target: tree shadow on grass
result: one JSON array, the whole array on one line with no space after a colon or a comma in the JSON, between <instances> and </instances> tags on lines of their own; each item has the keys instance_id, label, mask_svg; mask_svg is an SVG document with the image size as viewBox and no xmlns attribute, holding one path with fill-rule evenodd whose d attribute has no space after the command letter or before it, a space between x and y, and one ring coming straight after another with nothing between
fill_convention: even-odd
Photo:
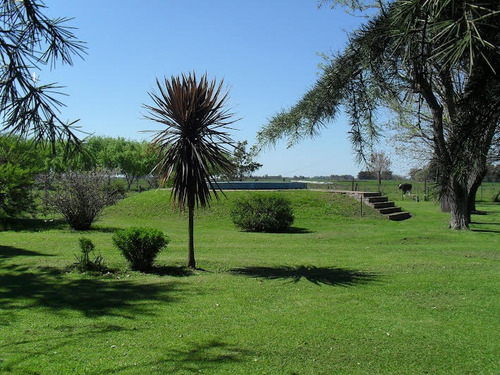
<instances>
[{"instance_id":1,"label":"tree shadow on grass","mask_svg":"<svg viewBox=\"0 0 500 375\"><path fill-rule=\"evenodd\" d=\"M0 259L11 258L17 256L53 256L49 254L47 254L39 253L34 251L22 249L14 247L8 246L4 246L0 245Z\"/></svg>"},{"instance_id":2,"label":"tree shadow on grass","mask_svg":"<svg viewBox=\"0 0 500 375\"><path fill-rule=\"evenodd\" d=\"M367 283L373 281L377 278L377 274L340 268L305 266L301 266L253 267L236 268L228 271L235 275L246 276L254 278L273 279L281 279L288 280L295 283L299 282L301 279L305 279L314 284L318 285L322 284L332 286L338 285L341 286L350 286Z\"/></svg>"},{"instance_id":3,"label":"tree shadow on grass","mask_svg":"<svg viewBox=\"0 0 500 375\"><path fill-rule=\"evenodd\" d=\"M496 229L496 227L500 225L500 223L496 222L477 222L473 221L470 223L471 227L471 231L475 232L486 233L500 233L500 229ZM490 226L494 228L491 228L485 229L485 226Z\"/></svg>"},{"instance_id":4,"label":"tree shadow on grass","mask_svg":"<svg viewBox=\"0 0 500 375\"><path fill-rule=\"evenodd\" d=\"M0 231L13 231L18 232L22 231L33 232L38 232L52 230L62 230L60 229L72 230L68 223L64 220L56 219L40 219L18 218L4 218L0 220ZM96 225L92 225L89 230L77 231L83 234L87 232L92 232L113 233L121 228Z\"/></svg>"},{"instance_id":5,"label":"tree shadow on grass","mask_svg":"<svg viewBox=\"0 0 500 375\"><path fill-rule=\"evenodd\" d=\"M111 337L118 332L128 334L128 331L135 331L135 328L129 328L103 322L97 322L93 320L89 320L85 321L79 320L78 324L66 324L60 325L56 322L50 322L51 328L44 330L43 334L39 334L38 330L35 328L28 329L21 339L12 340L0 342L0 349L3 354L4 364L0 359L0 370L14 374L23 373L23 366L27 360L42 358L46 359L49 354L55 355L56 353L69 347L80 347L84 341L88 342L94 339L98 340L104 337ZM51 366L45 368L45 373L49 373ZM26 373L33 373L28 370Z\"/></svg>"},{"instance_id":6,"label":"tree shadow on grass","mask_svg":"<svg viewBox=\"0 0 500 375\"><path fill-rule=\"evenodd\" d=\"M290 227L289 229L282 233L299 234L305 234L314 233L314 232L306 228L298 227Z\"/></svg>"},{"instance_id":7,"label":"tree shadow on grass","mask_svg":"<svg viewBox=\"0 0 500 375\"><path fill-rule=\"evenodd\" d=\"M472 232L485 233L498 233L496 234L500 233L500 230L486 229L471 229Z\"/></svg>"},{"instance_id":8,"label":"tree shadow on grass","mask_svg":"<svg viewBox=\"0 0 500 375\"><path fill-rule=\"evenodd\" d=\"M243 230L240 231L244 232L258 233L277 234L303 234L314 233L314 232L306 228L298 227L290 227L284 230L270 231L263 231Z\"/></svg>"},{"instance_id":9,"label":"tree shadow on grass","mask_svg":"<svg viewBox=\"0 0 500 375\"><path fill-rule=\"evenodd\" d=\"M40 269L36 270L14 265L0 268L0 285L2 289L0 296L0 311L42 307L51 309L55 313L63 313L67 310L79 311L87 317L112 316L131 318L138 314L151 314L155 305L159 303L173 302L177 299L171 294L179 290L178 283L174 282L150 283L152 284L136 283L129 280L117 279L100 279L92 278L72 279L58 269Z\"/></svg>"},{"instance_id":10,"label":"tree shadow on grass","mask_svg":"<svg viewBox=\"0 0 500 375\"><path fill-rule=\"evenodd\" d=\"M87 231L80 231L81 233L90 232L112 233L124 228L113 227L101 226L97 225L95 226L91 226L91 228Z\"/></svg>"},{"instance_id":11,"label":"tree shadow on grass","mask_svg":"<svg viewBox=\"0 0 500 375\"><path fill-rule=\"evenodd\" d=\"M154 266L149 270L144 273L152 274L160 276L186 277L194 275L193 269L183 266Z\"/></svg>"},{"instance_id":12,"label":"tree shadow on grass","mask_svg":"<svg viewBox=\"0 0 500 375\"><path fill-rule=\"evenodd\" d=\"M41 352L37 354L43 355L47 355L47 345L52 350L58 349L59 347L68 345L73 342L82 340L80 338L87 338L92 336L105 335L112 333L129 331L132 330L115 324L111 324L102 322L88 321L88 324L82 322L77 325L57 325L57 323L52 323L57 326L57 333L53 335L29 335L23 336L23 339L19 339L14 342L5 342L0 344L0 348L11 347L21 347L27 344L36 344L33 346L38 346L43 348ZM50 341L58 342L53 345ZM61 334L63 331L64 335Z\"/></svg>"},{"instance_id":13,"label":"tree shadow on grass","mask_svg":"<svg viewBox=\"0 0 500 375\"><path fill-rule=\"evenodd\" d=\"M14 218L5 218L0 221L0 230L21 231L37 232L57 229L65 229L69 228L68 224L64 220L42 219L15 218Z\"/></svg>"},{"instance_id":14,"label":"tree shadow on grass","mask_svg":"<svg viewBox=\"0 0 500 375\"><path fill-rule=\"evenodd\" d=\"M153 367L157 369L161 373L169 374L178 373L216 373L227 364L245 361L253 354L252 352L227 343L218 339L214 339L206 342L198 343L183 343L182 348L173 350L168 352L164 359L143 363L139 366L125 366L99 372L103 374L109 374L133 368L138 373L146 373ZM141 372L141 367L145 368Z\"/></svg>"}]
</instances>

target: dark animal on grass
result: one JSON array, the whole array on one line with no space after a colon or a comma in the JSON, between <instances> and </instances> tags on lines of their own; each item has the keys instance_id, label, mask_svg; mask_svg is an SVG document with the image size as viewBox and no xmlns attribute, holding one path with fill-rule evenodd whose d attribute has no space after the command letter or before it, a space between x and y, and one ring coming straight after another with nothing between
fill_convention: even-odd
<instances>
[{"instance_id":1,"label":"dark animal on grass","mask_svg":"<svg viewBox=\"0 0 500 375\"><path fill-rule=\"evenodd\" d=\"M413 184L405 183L403 184L399 184L398 187L401 191L402 189L403 195L405 195L408 193L410 195L411 195L412 185Z\"/></svg>"}]
</instances>

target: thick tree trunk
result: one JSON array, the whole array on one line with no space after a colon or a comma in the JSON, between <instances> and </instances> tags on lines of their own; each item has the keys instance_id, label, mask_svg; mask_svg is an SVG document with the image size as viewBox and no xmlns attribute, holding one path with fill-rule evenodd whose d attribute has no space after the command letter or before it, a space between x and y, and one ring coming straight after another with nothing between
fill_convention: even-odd
<instances>
[{"instance_id":1,"label":"thick tree trunk","mask_svg":"<svg viewBox=\"0 0 500 375\"><path fill-rule=\"evenodd\" d=\"M483 163L484 167L482 171L476 174L474 178L470 180L468 191L468 214L469 222L471 222L471 214L476 213L476 195L479 188L480 187L487 172L486 163L486 158Z\"/></svg>"},{"instance_id":2,"label":"thick tree trunk","mask_svg":"<svg viewBox=\"0 0 500 375\"><path fill-rule=\"evenodd\" d=\"M469 230L469 216L470 218L468 207L468 198L467 189L459 183L455 181L452 186L454 186L450 192L449 200L450 208L450 221L449 228L457 230Z\"/></svg>"},{"instance_id":3,"label":"thick tree trunk","mask_svg":"<svg viewBox=\"0 0 500 375\"><path fill-rule=\"evenodd\" d=\"M189 242L188 257L188 261L187 266L191 268L196 268L195 256L194 251L194 199L188 199L188 204L189 226Z\"/></svg>"},{"instance_id":4,"label":"thick tree trunk","mask_svg":"<svg viewBox=\"0 0 500 375\"><path fill-rule=\"evenodd\" d=\"M469 224L472 220L471 221L471 216L472 214L477 212L476 209L476 197L477 191L480 185L480 183L478 184L473 184L471 188L468 193L467 201L467 205L468 213L467 212L468 218L468 219Z\"/></svg>"},{"instance_id":5,"label":"thick tree trunk","mask_svg":"<svg viewBox=\"0 0 500 375\"><path fill-rule=\"evenodd\" d=\"M468 213L467 206L467 200L457 202L453 201L451 202L450 223L449 228L457 230L465 230L469 229Z\"/></svg>"},{"instance_id":6,"label":"thick tree trunk","mask_svg":"<svg viewBox=\"0 0 500 375\"><path fill-rule=\"evenodd\" d=\"M451 206L450 202L451 198L450 199L449 195L444 195L440 197L439 201L440 203L440 207L442 212L451 212Z\"/></svg>"}]
</instances>

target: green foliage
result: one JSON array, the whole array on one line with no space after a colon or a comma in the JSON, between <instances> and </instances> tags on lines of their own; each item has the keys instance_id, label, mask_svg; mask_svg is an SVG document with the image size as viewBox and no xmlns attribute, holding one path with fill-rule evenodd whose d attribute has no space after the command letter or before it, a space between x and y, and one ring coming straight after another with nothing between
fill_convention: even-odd
<instances>
[{"instance_id":1,"label":"green foliage","mask_svg":"<svg viewBox=\"0 0 500 375\"><path fill-rule=\"evenodd\" d=\"M235 202L231 215L233 221L236 226L246 231L255 232L283 232L290 228L294 220L294 216L291 206L291 202L285 198L272 195L259 195L257 196L252 196L246 199L245 198L239 199Z\"/></svg>"},{"instance_id":2,"label":"green foliage","mask_svg":"<svg viewBox=\"0 0 500 375\"><path fill-rule=\"evenodd\" d=\"M127 260L133 270L142 271L146 271L152 268L154 260L160 251L168 245L169 239L163 232L157 229L149 227L131 227L127 229L117 231L113 236L113 242L121 251L123 255Z\"/></svg>"},{"instance_id":3,"label":"green foliage","mask_svg":"<svg viewBox=\"0 0 500 375\"><path fill-rule=\"evenodd\" d=\"M34 196L32 192L32 188L35 182L35 175L43 170L42 158L41 155L44 152L39 148L35 148L32 142L23 140L19 138L11 136L0 136L0 216L6 216L15 217L27 212L34 213Z\"/></svg>"},{"instance_id":4,"label":"green foliage","mask_svg":"<svg viewBox=\"0 0 500 375\"><path fill-rule=\"evenodd\" d=\"M133 183L137 181L140 177L150 175L156 164L157 158L151 151L148 142L143 142L131 141L122 139L118 139L113 152L119 172L124 173L129 191Z\"/></svg>"},{"instance_id":5,"label":"green foliage","mask_svg":"<svg viewBox=\"0 0 500 375\"><path fill-rule=\"evenodd\" d=\"M95 246L92 241L88 238L83 237L79 239L79 243L81 250L80 256L76 256L77 262L75 263L75 267L78 271L83 272L97 272L104 273L107 269L103 257L99 254L95 254ZM93 259L90 259L92 255Z\"/></svg>"},{"instance_id":6,"label":"green foliage","mask_svg":"<svg viewBox=\"0 0 500 375\"><path fill-rule=\"evenodd\" d=\"M231 160L233 164L233 169L231 173L226 175L225 177L231 180L241 180L250 175L263 166L259 163L253 160L256 155L257 151L255 147L252 147L249 152L246 151L246 147L248 143L246 140L242 142L238 142L234 150Z\"/></svg>"},{"instance_id":7,"label":"green foliage","mask_svg":"<svg viewBox=\"0 0 500 375\"><path fill-rule=\"evenodd\" d=\"M361 180L375 180L376 178L372 171L360 171L357 176L358 179Z\"/></svg>"},{"instance_id":8,"label":"green foliage","mask_svg":"<svg viewBox=\"0 0 500 375\"><path fill-rule=\"evenodd\" d=\"M117 174L123 174L127 184L127 189L130 190L133 183L138 181L142 176L149 179L158 157L151 151L148 143L125 139L121 137L115 138L109 137L93 136L85 140L82 144L80 152L76 152L69 155L64 154L63 144L59 142L56 146L56 153L48 155L46 159L47 169L59 173L63 173L69 170L76 171L89 171L101 168L113 171Z\"/></svg>"}]
</instances>

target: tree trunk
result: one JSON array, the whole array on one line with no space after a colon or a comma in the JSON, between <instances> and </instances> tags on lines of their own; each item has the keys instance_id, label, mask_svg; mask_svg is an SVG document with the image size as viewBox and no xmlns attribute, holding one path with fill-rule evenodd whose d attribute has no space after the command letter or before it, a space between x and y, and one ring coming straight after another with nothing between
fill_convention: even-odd
<instances>
[{"instance_id":1,"label":"tree trunk","mask_svg":"<svg viewBox=\"0 0 500 375\"><path fill-rule=\"evenodd\" d=\"M480 187L487 172L486 163L486 159L484 159L483 168L479 173L475 174L474 178L471 178L468 188L468 212L469 222L471 222L471 214L476 212L476 195L479 188Z\"/></svg>"},{"instance_id":2,"label":"tree trunk","mask_svg":"<svg viewBox=\"0 0 500 375\"><path fill-rule=\"evenodd\" d=\"M449 195L444 195L439 198L440 206L442 212L451 212L451 202L450 204L451 199Z\"/></svg>"},{"instance_id":3,"label":"tree trunk","mask_svg":"<svg viewBox=\"0 0 500 375\"><path fill-rule=\"evenodd\" d=\"M475 183L471 188L468 193L467 202L468 216L468 220L469 224L472 220L471 219L471 215L476 212L476 194L480 184L476 185Z\"/></svg>"},{"instance_id":4,"label":"tree trunk","mask_svg":"<svg viewBox=\"0 0 500 375\"><path fill-rule=\"evenodd\" d=\"M454 186L450 192L449 200L448 200L450 207L450 221L449 228L457 230L469 230L469 223L468 198L467 189L465 188L459 183L455 181L452 186Z\"/></svg>"},{"instance_id":5,"label":"tree trunk","mask_svg":"<svg viewBox=\"0 0 500 375\"><path fill-rule=\"evenodd\" d=\"M469 223L468 219L468 215L467 206L466 200L457 202L453 201L451 202L450 223L449 228L457 230L465 230L469 229L468 223Z\"/></svg>"},{"instance_id":6,"label":"tree trunk","mask_svg":"<svg viewBox=\"0 0 500 375\"><path fill-rule=\"evenodd\" d=\"M191 268L196 268L196 265L194 251L194 199L190 197L189 199L188 197L188 204L189 226L189 242L188 257L188 261L187 266Z\"/></svg>"}]
</instances>

